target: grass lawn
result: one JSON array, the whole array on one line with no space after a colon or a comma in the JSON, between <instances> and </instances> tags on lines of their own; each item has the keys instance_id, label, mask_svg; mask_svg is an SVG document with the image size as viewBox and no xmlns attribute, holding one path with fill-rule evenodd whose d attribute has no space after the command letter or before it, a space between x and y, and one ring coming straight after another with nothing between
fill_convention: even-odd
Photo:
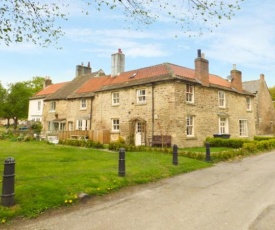
<instances>
[{"instance_id":1,"label":"grass lawn","mask_svg":"<svg viewBox=\"0 0 275 230\"><path fill-rule=\"evenodd\" d=\"M126 152L126 177L118 177L118 153L98 150L73 147L69 146L51 145L44 142L14 142L0 140L0 175L3 176L4 160L8 157L14 157L16 162L15 169L15 201L16 205L10 208L0 206L0 221L4 222L18 216L27 217L34 217L48 209L56 208L65 205L70 205L78 201L77 194L82 192L92 195L103 195L127 186L150 182L175 175L211 166L212 164L187 158L180 156L178 158L178 167L172 164L172 154L156 152ZM0 178L0 191L2 194L2 178Z\"/></svg>"}]
</instances>

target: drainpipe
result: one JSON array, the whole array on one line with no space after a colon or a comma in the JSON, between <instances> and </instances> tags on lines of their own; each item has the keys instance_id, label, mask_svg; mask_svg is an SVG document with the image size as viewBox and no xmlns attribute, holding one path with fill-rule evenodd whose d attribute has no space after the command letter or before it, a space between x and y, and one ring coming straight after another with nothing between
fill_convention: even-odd
<instances>
[{"instance_id":1,"label":"drainpipe","mask_svg":"<svg viewBox=\"0 0 275 230\"><path fill-rule=\"evenodd\" d=\"M152 134L152 138L153 138L154 132L154 121L155 113L154 98L154 90L155 86L156 85L152 84L152 132L151 130Z\"/></svg>"},{"instance_id":2,"label":"drainpipe","mask_svg":"<svg viewBox=\"0 0 275 230\"><path fill-rule=\"evenodd\" d=\"M93 99L95 98L91 98L91 102L90 111L90 131L92 128L92 113Z\"/></svg>"}]
</instances>

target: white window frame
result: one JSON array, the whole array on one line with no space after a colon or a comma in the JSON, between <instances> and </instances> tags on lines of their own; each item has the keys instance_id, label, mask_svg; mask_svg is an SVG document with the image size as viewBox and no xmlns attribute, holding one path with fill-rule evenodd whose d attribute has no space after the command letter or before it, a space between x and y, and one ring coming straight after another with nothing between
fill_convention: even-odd
<instances>
[{"instance_id":1,"label":"white window frame","mask_svg":"<svg viewBox=\"0 0 275 230\"><path fill-rule=\"evenodd\" d=\"M226 100L225 93L224 91L218 91L218 99L219 107L221 108L225 108L226 104Z\"/></svg>"},{"instance_id":2,"label":"white window frame","mask_svg":"<svg viewBox=\"0 0 275 230\"><path fill-rule=\"evenodd\" d=\"M194 86L192 85L186 84L186 102L190 103L194 103Z\"/></svg>"},{"instance_id":3,"label":"white window frame","mask_svg":"<svg viewBox=\"0 0 275 230\"><path fill-rule=\"evenodd\" d=\"M246 97L246 101L247 111L251 111L252 109L252 105L251 98L250 97Z\"/></svg>"},{"instance_id":4,"label":"white window frame","mask_svg":"<svg viewBox=\"0 0 275 230\"><path fill-rule=\"evenodd\" d=\"M56 101L51 101L50 104L50 111L55 111L56 109Z\"/></svg>"},{"instance_id":5,"label":"white window frame","mask_svg":"<svg viewBox=\"0 0 275 230\"><path fill-rule=\"evenodd\" d=\"M81 98L80 101L80 109L82 109L82 110L87 108L87 99L83 98Z\"/></svg>"},{"instance_id":6,"label":"white window frame","mask_svg":"<svg viewBox=\"0 0 275 230\"><path fill-rule=\"evenodd\" d=\"M112 95L112 105L119 105L119 92L113 92Z\"/></svg>"},{"instance_id":7,"label":"white window frame","mask_svg":"<svg viewBox=\"0 0 275 230\"><path fill-rule=\"evenodd\" d=\"M248 137L248 121L245 119L239 119L239 133L240 137Z\"/></svg>"},{"instance_id":8,"label":"white window frame","mask_svg":"<svg viewBox=\"0 0 275 230\"><path fill-rule=\"evenodd\" d=\"M142 104L146 103L146 89L138 89L137 92L137 104Z\"/></svg>"},{"instance_id":9,"label":"white window frame","mask_svg":"<svg viewBox=\"0 0 275 230\"><path fill-rule=\"evenodd\" d=\"M77 128L76 126L77 130L82 130L82 120L77 120L77 124L76 122L77 126Z\"/></svg>"},{"instance_id":10,"label":"white window frame","mask_svg":"<svg viewBox=\"0 0 275 230\"><path fill-rule=\"evenodd\" d=\"M187 115L186 120L186 133L187 137L194 137L194 116L192 115Z\"/></svg>"},{"instance_id":11,"label":"white window frame","mask_svg":"<svg viewBox=\"0 0 275 230\"><path fill-rule=\"evenodd\" d=\"M229 132L228 118L226 117L219 117L219 134L228 134Z\"/></svg>"},{"instance_id":12,"label":"white window frame","mask_svg":"<svg viewBox=\"0 0 275 230\"><path fill-rule=\"evenodd\" d=\"M112 131L115 132L119 132L120 130L120 123L119 119L115 118L116 119L112 119Z\"/></svg>"},{"instance_id":13,"label":"white window frame","mask_svg":"<svg viewBox=\"0 0 275 230\"><path fill-rule=\"evenodd\" d=\"M68 127L69 131L73 131L74 130L73 127L73 122L71 121L68 122Z\"/></svg>"},{"instance_id":14,"label":"white window frame","mask_svg":"<svg viewBox=\"0 0 275 230\"><path fill-rule=\"evenodd\" d=\"M42 103L41 101L38 101L37 106L37 110L40 111L41 111L41 107Z\"/></svg>"}]
</instances>

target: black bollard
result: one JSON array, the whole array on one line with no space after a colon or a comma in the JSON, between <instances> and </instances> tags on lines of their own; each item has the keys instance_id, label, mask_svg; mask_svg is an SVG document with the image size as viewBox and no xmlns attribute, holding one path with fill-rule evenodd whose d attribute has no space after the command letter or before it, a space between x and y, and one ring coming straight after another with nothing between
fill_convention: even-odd
<instances>
[{"instance_id":1,"label":"black bollard","mask_svg":"<svg viewBox=\"0 0 275 230\"><path fill-rule=\"evenodd\" d=\"M205 160L207 161L211 161L210 150L210 143L208 142L206 142L206 156Z\"/></svg>"},{"instance_id":2,"label":"black bollard","mask_svg":"<svg viewBox=\"0 0 275 230\"><path fill-rule=\"evenodd\" d=\"M119 164L118 175L124 177L125 175L125 150L124 148L120 148L119 153Z\"/></svg>"},{"instance_id":3,"label":"black bollard","mask_svg":"<svg viewBox=\"0 0 275 230\"><path fill-rule=\"evenodd\" d=\"M173 165L178 165L178 146L174 144L173 147Z\"/></svg>"},{"instance_id":4,"label":"black bollard","mask_svg":"<svg viewBox=\"0 0 275 230\"><path fill-rule=\"evenodd\" d=\"M14 195L15 173L15 159L11 157L8 157L4 162L4 168L3 179L2 190L1 201L1 205L8 207L12 206L15 204L14 199Z\"/></svg>"}]
</instances>

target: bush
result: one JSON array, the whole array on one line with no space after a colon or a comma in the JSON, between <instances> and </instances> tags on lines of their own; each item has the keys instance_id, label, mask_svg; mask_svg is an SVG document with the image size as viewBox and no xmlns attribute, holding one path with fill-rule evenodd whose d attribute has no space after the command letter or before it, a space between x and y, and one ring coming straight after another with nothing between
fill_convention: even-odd
<instances>
[{"instance_id":1,"label":"bush","mask_svg":"<svg viewBox=\"0 0 275 230\"><path fill-rule=\"evenodd\" d=\"M217 138L207 137L205 143L208 142L209 142L211 147L223 147L238 148L242 148L244 143L248 143L252 141L248 139L236 138L229 139Z\"/></svg>"}]
</instances>

